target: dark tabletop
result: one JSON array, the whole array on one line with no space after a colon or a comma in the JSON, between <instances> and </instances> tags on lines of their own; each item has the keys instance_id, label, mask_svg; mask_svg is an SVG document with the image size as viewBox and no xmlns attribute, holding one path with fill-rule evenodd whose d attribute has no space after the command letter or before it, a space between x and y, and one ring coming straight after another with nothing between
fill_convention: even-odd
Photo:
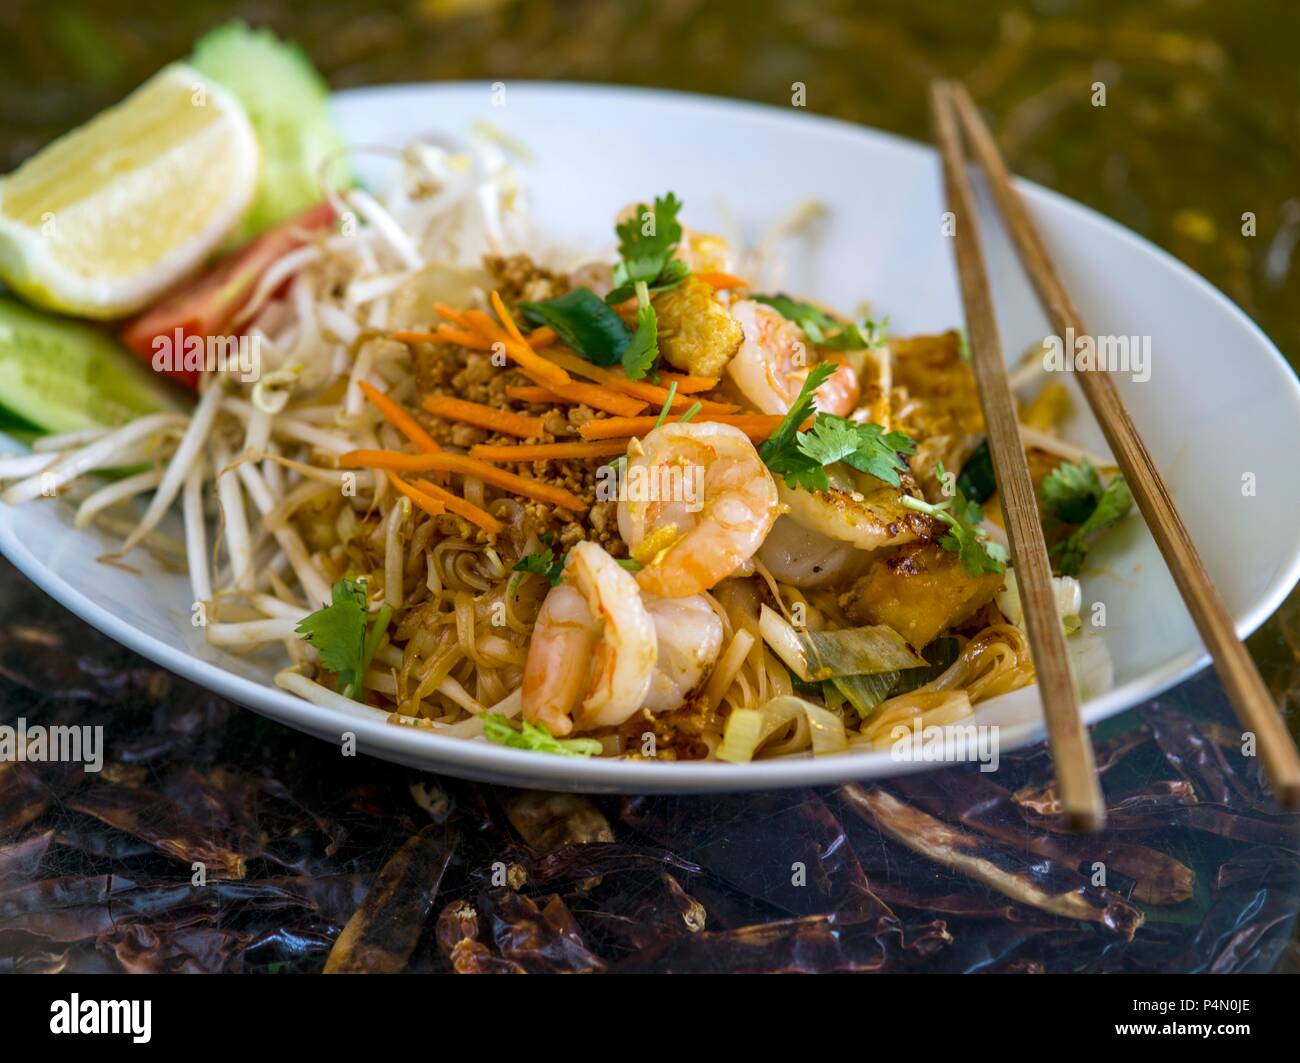
<instances>
[{"instance_id":1,"label":"dark tabletop","mask_svg":"<svg viewBox=\"0 0 1300 1063\"><path fill-rule=\"evenodd\" d=\"M735 797L594 799L550 796L461 783L355 757L258 717L162 671L86 627L0 561L0 724L103 726L107 756L97 774L64 764L0 762L0 969L53 970L384 970L1014 970L1257 971L1300 968L1300 820L1273 807L1215 678L1208 673L1094 730L1111 826L1084 840L1059 832L1045 750L1005 756L997 774L957 766L889 784ZM496 3L490 2L169 4L108 2L11 3L1 12L0 169L6 169L187 51L194 36L234 13L300 40L334 86L450 78L554 78L659 85L788 105L792 82L805 83L809 108L924 139L926 81L936 74L959 74L994 116L1012 168L1093 206L1158 242L1222 288L1262 324L1295 365L1300 349L1293 250L1299 233L1300 85L1294 58L1300 11L1293 3L1079 2L694 3ZM1249 643L1295 732L1300 678L1300 598L1294 596ZM1109 87L1104 111L1088 102L1095 81ZM1241 235L1244 211L1257 215L1257 236Z\"/></svg>"}]
</instances>

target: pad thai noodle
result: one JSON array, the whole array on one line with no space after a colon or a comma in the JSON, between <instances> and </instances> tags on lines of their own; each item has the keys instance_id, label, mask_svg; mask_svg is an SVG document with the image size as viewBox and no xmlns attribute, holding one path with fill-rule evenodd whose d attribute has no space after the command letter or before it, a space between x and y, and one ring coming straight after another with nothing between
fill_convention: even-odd
<instances>
[{"instance_id":1,"label":"pad thai noodle","mask_svg":"<svg viewBox=\"0 0 1300 1063\"><path fill-rule=\"evenodd\" d=\"M384 193L332 188L318 206L261 236L127 324L123 339L147 359L186 305L185 338L203 334L202 311L231 278L252 274L219 331L252 343L258 365L156 364L196 391L191 410L160 409L117 425L48 435L0 466L10 505L58 494L75 507L75 522L119 533L122 543L105 562L123 564L137 548L189 572L196 629L222 652L280 657L277 685L318 705L367 704L398 725L555 753L669 760L747 760L889 747L898 727L943 726L971 715L974 705L1034 682L975 387L960 332L902 337L867 315L845 315L806 296L782 249L816 239L818 208L799 205L759 240L695 231L675 194L632 188L603 248L576 253L533 228L513 146L481 129L466 141L430 137L384 155L392 177ZM1072 634L1080 625L1077 575L1089 537L1122 514L1109 464L1057 438L1069 399L1060 383L1044 383L1030 358L1016 375L1027 447L1056 567L1062 620Z\"/></svg>"}]
</instances>

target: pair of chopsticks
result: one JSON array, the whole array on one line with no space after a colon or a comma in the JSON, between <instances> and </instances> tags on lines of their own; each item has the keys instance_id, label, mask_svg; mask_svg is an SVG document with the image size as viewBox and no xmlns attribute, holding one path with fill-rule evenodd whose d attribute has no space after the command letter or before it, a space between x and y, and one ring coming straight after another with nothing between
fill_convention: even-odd
<instances>
[{"instance_id":1,"label":"pair of chopsticks","mask_svg":"<svg viewBox=\"0 0 1300 1063\"><path fill-rule=\"evenodd\" d=\"M935 136L941 154L947 202L956 219L955 253L973 364L987 429L988 444L1002 500L1014 569L1041 694L1063 811L1072 828L1098 830L1104 823L1105 809L1053 594L1049 562L994 313L962 143L962 132L989 184L1022 263L1058 336L1089 334L1054 265L989 131L963 85L939 80L932 84L931 99ZM1300 755L1269 692L1243 643L1109 374L1098 368L1074 373L1205 643L1242 727L1256 736L1256 746L1277 801L1284 807L1300 806Z\"/></svg>"}]
</instances>

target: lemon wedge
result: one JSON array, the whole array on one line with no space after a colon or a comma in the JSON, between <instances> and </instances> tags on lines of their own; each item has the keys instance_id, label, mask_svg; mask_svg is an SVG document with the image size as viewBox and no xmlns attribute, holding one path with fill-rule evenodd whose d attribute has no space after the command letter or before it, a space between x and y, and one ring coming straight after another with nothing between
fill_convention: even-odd
<instances>
[{"instance_id":1,"label":"lemon wedge","mask_svg":"<svg viewBox=\"0 0 1300 1063\"><path fill-rule=\"evenodd\" d=\"M0 278L31 302L61 312L101 319L122 317L139 309L202 262L239 222L256 191L260 162L258 143L249 119L234 97L187 65L177 63L163 69L122 102L47 146L0 182Z\"/></svg>"}]
</instances>

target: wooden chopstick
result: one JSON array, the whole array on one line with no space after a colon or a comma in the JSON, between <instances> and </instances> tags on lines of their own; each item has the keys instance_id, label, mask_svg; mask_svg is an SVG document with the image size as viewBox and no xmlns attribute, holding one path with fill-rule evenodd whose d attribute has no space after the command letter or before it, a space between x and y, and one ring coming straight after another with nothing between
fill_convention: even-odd
<instances>
[{"instance_id":1,"label":"wooden chopstick","mask_svg":"<svg viewBox=\"0 0 1300 1063\"><path fill-rule=\"evenodd\" d=\"M1074 830L1097 830L1104 824L1105 810L1089 738L1083 725L1080 704L1053 589L1050 563L1042 530L1035 491L1023 447L984 262L979 231L955 109L947 82L935 81L930 88L935 139L941 154L947 205L955 217L955 255L974 370L987 433L987 441L1001 497L1013 565L1041 697L1064 815Z\"/></svg>"},{"instance_id":2,"label":"wooden chopstick","mask_svg":"<svg viewBox=\"0 0 1300 1063\"><path fill-rule=\"evenodd\" d=\"M1122 401L1109 373L1098 368L1074 373L1203 639L1242 727L1252 733L1278 804L1291 809L1300 805L1300 756L1272 697L1242 641L1156 467ZM954 83L949 90L973 153L988 181L1021 260L1058 335L1090 336L1056 269L989 131L964 86Z\"/></svg>"}]
</instances>

